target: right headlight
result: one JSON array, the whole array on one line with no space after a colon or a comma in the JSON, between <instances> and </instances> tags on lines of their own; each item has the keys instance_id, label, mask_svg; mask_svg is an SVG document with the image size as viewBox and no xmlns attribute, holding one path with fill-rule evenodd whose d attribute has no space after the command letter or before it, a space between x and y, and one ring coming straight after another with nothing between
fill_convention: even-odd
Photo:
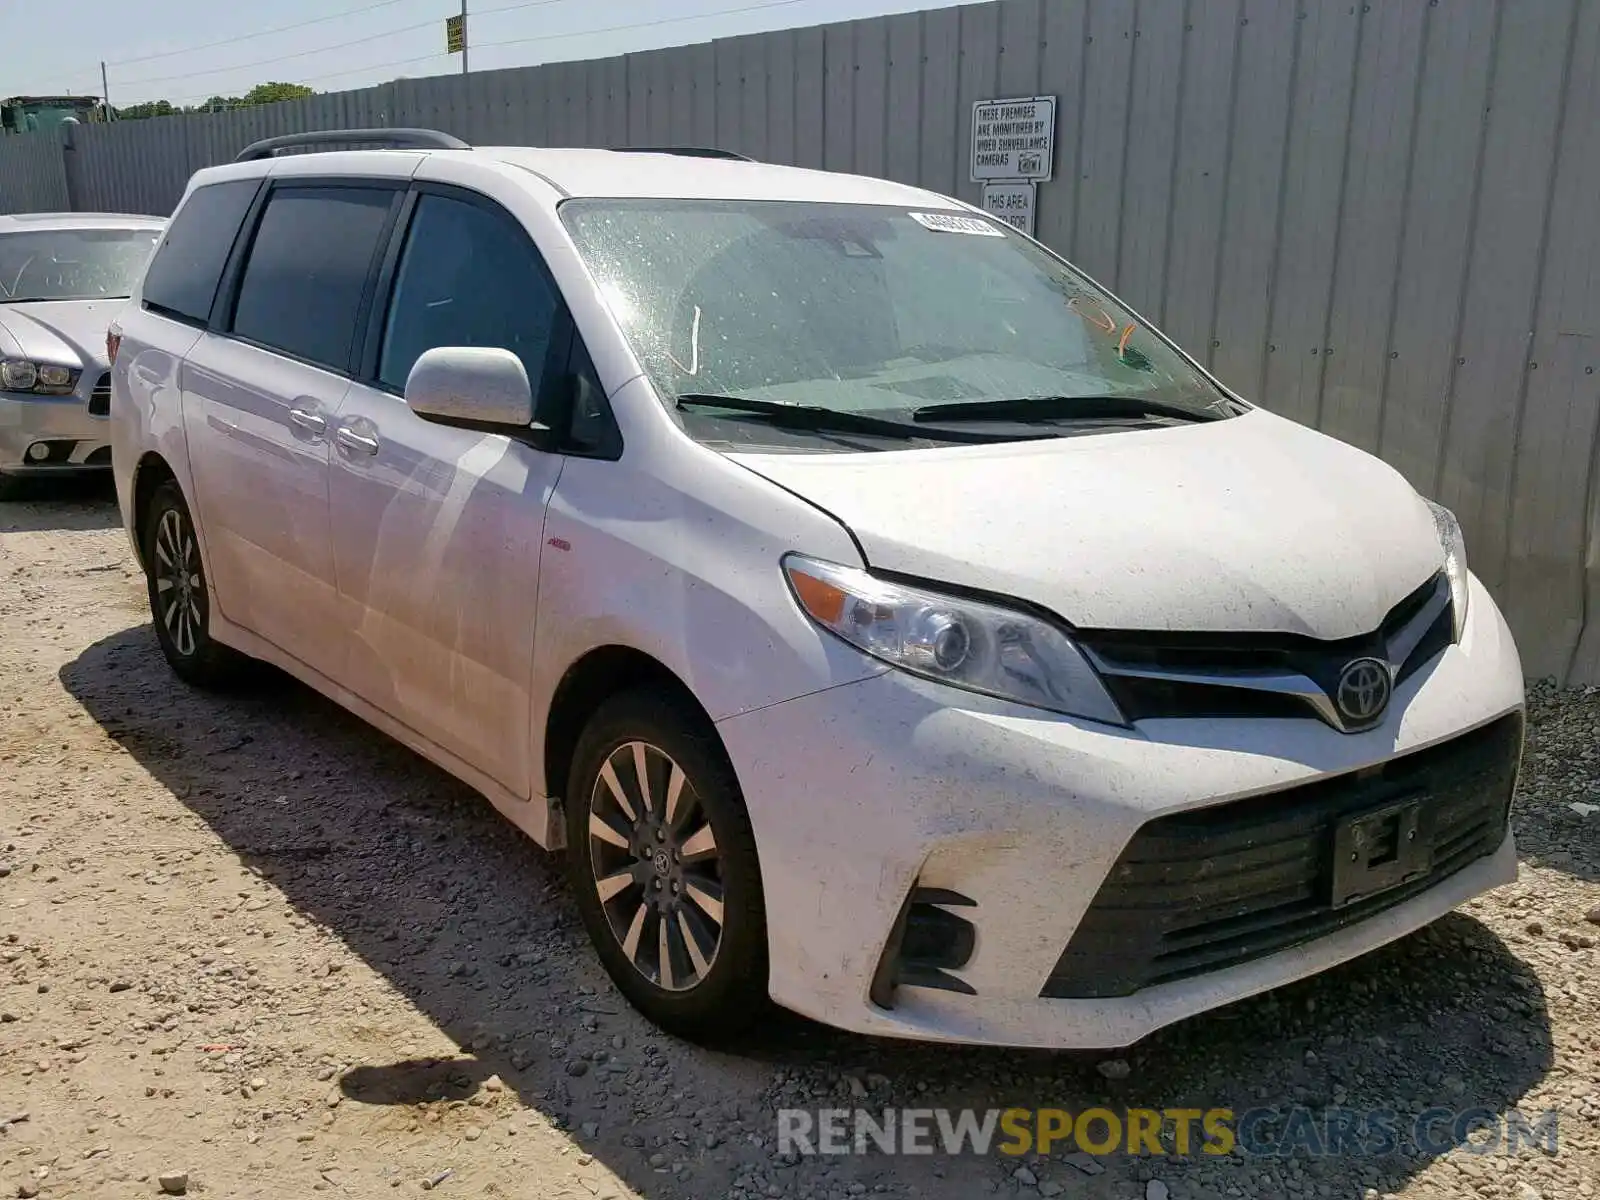
<instances>
[{"instance_id":1,"label":"right headlight","mask_svg":"<svg viewBox=\"0 0 1600 1200\"><path fill-rule=\"evenodd\" d=\"M1060 713L1118 725L1127 723L1100 679L1071 639L1054 625L1029 613L938 591L883 580L858 569L790 554L782 563L795 600L815 623L862 651L900 669L956 687Z\"/></svg>"},{"instance_id":2,"label":"right headlight","mask_svg":"<svg viewBox=\"0 0 1600 1200\"><path fill-rule=\"evenodd\" d=\"M1450 587L1453 617L1453 640L1459 642L1464 630L1467 613L1469 591L1467 564L1464 538L1459 522L1451 511L1430 501L1427 505L1431 511L1444 555L1444 568Z\"/></svg>"}]
</instances>

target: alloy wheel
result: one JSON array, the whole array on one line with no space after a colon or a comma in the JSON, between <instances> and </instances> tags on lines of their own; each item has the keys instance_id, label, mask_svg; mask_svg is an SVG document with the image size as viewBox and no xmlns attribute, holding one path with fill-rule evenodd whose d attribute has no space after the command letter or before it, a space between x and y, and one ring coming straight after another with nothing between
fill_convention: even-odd
<instances>
[{"instance_id":1,"label":"alloy wheel","mask_svg":"<svg viewBox=\"0 0 1600 1200\"><path fill-rule=\"evenodd\" d=\"M205 627L205 592L194 534L185 515L176 509L169 508L161 515L154 544L155 553L154 572L158 614L175 649L185 657L194 655Z\"/></svg>"},{"instance_id":2,"label":"alloy wheel","mask_svg":"<svg viewBox=\"0 0 1600 1200\"><path fill-rule=\"evenodd\" d=\"M677 762L659 748L638 740L618 746L604 761L591 789L588 820L589 854L593 883L611 930L632 966L647 980L665 991L686 992L706 979L721 947L723 927L723 864L715 833L693 784Z\"/></svg>"}]
</instances>

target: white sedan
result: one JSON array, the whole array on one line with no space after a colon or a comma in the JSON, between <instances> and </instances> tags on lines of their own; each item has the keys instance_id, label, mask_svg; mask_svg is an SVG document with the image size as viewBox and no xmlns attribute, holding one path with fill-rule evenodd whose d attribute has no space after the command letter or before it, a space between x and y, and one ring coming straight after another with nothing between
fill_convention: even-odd
<instances>
[{"instance_id":1,"label":"white sedan","mask_svg":"<svg viewBox=\"0 0 1600 1200\"><path fill-rule=\"evenodd\" d=\"M68 213L0 216L0 500L13 493L22 477L110 470L108 421L111 389L105 334L112 316L130 294L164 228L164 220L153 217Z\"/></svg>"}]
</instances>

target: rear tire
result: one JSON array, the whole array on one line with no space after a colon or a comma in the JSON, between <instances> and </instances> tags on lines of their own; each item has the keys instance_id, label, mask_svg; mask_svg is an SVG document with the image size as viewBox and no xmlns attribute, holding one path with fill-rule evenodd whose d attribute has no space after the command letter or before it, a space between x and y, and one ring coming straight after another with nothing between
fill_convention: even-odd
<instances>
[{"instance_id":1,"label":"rear tire","mask_svg":"<svg viewBox=\"0 0 1600 1200\"><path fill-rule=\"evenodd\" d=\"M768 959L764 906L756 844L738 784L714 732L657 689L640 689L612 697L594 714L577 743L566 795L567 866L572 890L587 931L611 979L637 1009L665 1032L699 1043L728 1042L768 1011Z\"/></svg>"},{"instance_id":2,"label":"rear tire","mask_svg":"<svg viewBox=\"0 0 1600 1200\"><path fill-rule=\"evenodd\" d=\"M141 547L146 566L148 596L157 640L170 667L185 682L207 689L222 689L239 683L245 676L251 660L211 639L209 630L210 606L209 590L190 513L178 483L169 479L157 488L145 512L141 532Z\"/></svg>"}]
</instances>

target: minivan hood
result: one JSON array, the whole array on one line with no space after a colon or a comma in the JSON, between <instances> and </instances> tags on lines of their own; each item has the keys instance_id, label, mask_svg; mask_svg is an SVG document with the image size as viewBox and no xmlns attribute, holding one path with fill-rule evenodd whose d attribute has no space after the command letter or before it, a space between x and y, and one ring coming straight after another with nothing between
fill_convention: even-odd
<instances>
[{"instance_id":1,"label":"minivan hood","mask_svg":"<svg viewBox=\"0 0 1600 1200\"><path fill-rule=\"evenodd\" d=\"M1231 419L1207 423L989 445L875 453L821 454L734 453L733 459L833 514L856 535L870 567L1015 597L1045 607L1078 627L1123 630L1293 633L1331 640L1374 632L1391 609L1444 565L1432 513L1399 473L1363 451L1258 409Z\"/></svg>"},{"instance_id":2,"label":"minivan hood","mask_svg":"<svg viewBox=\"0 0 1600 1200\"><path fill-rule=\"evenodd\" d=\"M0 305L0 354L66 365L81 364L84 368L106 365L105 341L109 323L127 300L118 298L105 300L33 301Z\"/></svg>"}]
</instances>

